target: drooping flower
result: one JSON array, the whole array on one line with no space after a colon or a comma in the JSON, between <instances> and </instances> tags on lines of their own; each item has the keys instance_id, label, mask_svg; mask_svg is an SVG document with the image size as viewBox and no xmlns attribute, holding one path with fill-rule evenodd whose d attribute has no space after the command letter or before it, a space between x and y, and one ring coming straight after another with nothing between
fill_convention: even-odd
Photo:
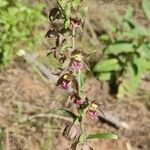
<instances>
[{"instance_id":1,"label":"drooping flower","mask_svg":"<svg viewBox=\"0 0 150 150\"><path fill-rule=\"evenodd\" d=\"M72 67L74 71L78 71L82 69L83 67L83 66L82 62L77 61L73 61L72 63Z\"/></svg>"},{"instance_id":2,"label":"drooping flower","mask_svg":"<svg viewBox=\"0 0 150 150\"><path fill-rule=\"evenodd\" d=\"M75 98L74 101L75 104L80 106L80 104L81 106L84 102L85 101L79 98Z\"/></svg>"},{"instance_id":3,"label":"drooping flower","mask_svg":"<svg viewBox=\"0 0 150 150\"><path fill-rule=\"evenodd\" d=\"M64 132L63 130L63 135L65 138L69 140L74 141L78 138L80 134L80 130L79 126L74 123L72 124L71 124L65 127Z\"/></svg>"},{"instance_id":4,"label":"drooping flower","mask_svg":"<svg viewBox=\"0 0 150 150\"><path fill-rule=\"evenodd\" d=\"M95 119L98 117L98 114L96 110L89 110L88 115L89 113L90 118L94 120Z\"/></svg>"},{"instance_id":5,"label":"drooping flower","mask_svg":"<svg viewBox=\"0 0 150 150\"><path fill-rule=\"evenodd\" d=\"M88 112L88 113L91 119L96 119L98 116L98 109L97 111L98 105L93 102L89 105Z\"/></svg>"},{"instance_id":6,"label":"drooping flower","mask_svg":"<svg viewBox=\"0 0 150 150\"><path fill-rule=\"evenodd\" d=\"M63 82L62 80L61 87L65 90L69 90L70 84L70 82L64 80Z\"/></svg>"},{"instance_id":7,"label":"drooping flower","mask_svg":"<svg viewBox=\"0 0 150 150\"><path fill-rule=\"evenodd\" d=\"M76 54L72 54L72 58L76 61L81 62L83 58L83 57L80 52L76 51L78 52L73 52Z\"/></svg>"},{"instance_id":8,"label":"drooping flower","mask_svg":"<svg viewBox=\"0 0 150 150\"><path fill-rule=\"evenodd\" d=\"M73 28L77 28L80 27L82 23L81 20L80 20L76 18L71 18L71 24Z\"/></svg>"},{"instance_id":9,"label":"drooping flower","mask_svg":"<svg viewBox=\"0 0 150 150\"><path fill-rule=\"evenodd\" d=\"M59 85L65 90L69 90L71 87L71 83L72 77L70 73L67 73L65 74L58 79L57 84L58 85Z\"/></svg>"}]
</instances>

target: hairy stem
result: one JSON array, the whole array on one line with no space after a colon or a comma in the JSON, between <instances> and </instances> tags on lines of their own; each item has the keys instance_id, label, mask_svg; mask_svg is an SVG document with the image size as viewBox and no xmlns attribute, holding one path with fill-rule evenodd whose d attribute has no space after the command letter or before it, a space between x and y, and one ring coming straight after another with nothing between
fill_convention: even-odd
<instances>
[{"instance_id":1,"label":"hairy stem","mask_svg":"<svg viewBox=\"0 0 150 150\"><path fill-rule=\"evenodd\" d=\"M72 35L72 51L76 50L75 49L75 28L73 26Z\"/></svg>"}]
</instances>

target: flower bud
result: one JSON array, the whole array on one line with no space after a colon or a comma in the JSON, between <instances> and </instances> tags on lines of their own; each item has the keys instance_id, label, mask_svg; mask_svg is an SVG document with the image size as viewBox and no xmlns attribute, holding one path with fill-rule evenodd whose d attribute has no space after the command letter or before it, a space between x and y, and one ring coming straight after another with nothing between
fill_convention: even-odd
<instances>
[{"instance_id":1,"label":"flower bud","mask_svg":"<svg viewBox=\"0 0 150 150\"><path fill-rule=\"evenodd\" d=\"M58 79L57 84L57 85L61 86L64 90L68 90L71 89L71 82L72 78L71 74L67 73L65 74Z\"/></svg>"},{"instance_id":2,"label":"flower bud","mask_svg":"<svg viewBox=\"0 0 150 150\"><path fill-rule=\"evenodd\" d=\"M67 139L73 141L74 141L78 138L80 133L80 129L79 126L78 126L74 124L69 124L71 125L66 126L63 132L63 136Z\"/></svg>"}]
</instances>

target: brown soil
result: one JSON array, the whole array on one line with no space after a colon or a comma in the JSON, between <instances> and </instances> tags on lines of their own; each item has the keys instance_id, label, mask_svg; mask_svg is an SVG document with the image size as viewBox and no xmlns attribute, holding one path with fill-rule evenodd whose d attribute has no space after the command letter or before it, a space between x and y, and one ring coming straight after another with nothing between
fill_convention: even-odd
<instances>
[{"instance_id":1,"label":"brown soil","mask_svg":"<svg viewBox=\"0 0 150 150\"><path fill-rule=\"evenodd\" d=\"M25 121L27 117L30 117L35 114L39 114L52 110L59 108L65 103L62 100L56 101L56 99L63 99L61 92L64 92L58 89L54 91L51 87L46 85L40 80L39 80L37 75L33 75L33 71L29 67L25 66L19 66L16 64L10 68L0 73L0 113L0 127L4 129L4 134L9 130L9 144L6 142L8 137L4 137L5 146L8 147L10 144L11 150L33 150L37 150L42 149L41 146L48 150L66 150L69 145L69 142L63 138L61 134L64 127L66 123L61 124L63 123L55 119L37 118L31 122ZM142 102L134 100L130 101L119 101L115 99L109 98L107 92L107 88L101 88L105 86L93 79L87 82L89 87L91 88L89 95L89 97L93 99L97 98L100 103L103 110L108 112L117 117L122 121L124 121L129 125L130 129L117 129L111 126L105 122L99 121L91 121L86 123L88 127L88 132L113 132L119 136L119 140L97 140L90 142L92 147L96 150L131 150L129 149L138 150L148 150L150 146L150 113ZM43 124L47 125L50 121L52 128L48 129L43 126Z\"/></svg>"}]
</instances>

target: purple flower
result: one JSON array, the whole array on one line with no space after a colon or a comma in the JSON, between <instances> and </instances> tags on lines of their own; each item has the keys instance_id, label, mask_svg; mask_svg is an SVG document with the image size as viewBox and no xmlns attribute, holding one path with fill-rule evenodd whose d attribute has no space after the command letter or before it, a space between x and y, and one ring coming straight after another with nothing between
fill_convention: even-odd
<instances>
[{"instance_id":1,"label":"purple flower","mask_svg":"<svg viewBox=\"0 0 150 150\"><path fill-rule=\"evenodd\" d=\"M80 27L81 23L82 24L81 20L80 20L76 18L74 19L75 18L71 18L71 23L73 28L77 28Z\"/></svg>"},{"instance_id":2,"label":"purple flower","mask_svg":"<svg viewBox=\"0 0 150 150\"><path fill-rule=\"evenodd\" d=\"M80 129L79 126L78 126L74 124L69 124L71 125L66 126L63 132L63 135L66 139L74 141L78 138L80 133Z\"/></svg>"},{"instance_id":3,"label":"purple flower","mask_svg":"<svg viewBox=\"0 0 150 150\"><path fill-rule=\"evenodd\" d=\"M79 99L74 99L74 103L77 105L79 105L79 106L83 104L84 101L82 99L78 98Z\"/></svg>"},{"instance_id":4,"label":"purple flower","mask_svg":"<svg viewBox=\"0 0 150 150\"><path fill-rule=\"evenodd\" d=\"M70 86L69 82L70 84L70 82L64 80L63 82L62 80L61 87L65 90L69 90Z\"/></svg>"},{"instance_id":5,"label":"purple flower","mask_svg":"<svg viewBox=\"0 0 150 150\"><path fill-rule=\"evenodd\" d=\"M95 110L89 110L88 113L90 117L90 118L94 120L95 118L96 120L98 116L98 112Z\"/></svg>"},{"instance_id":6,"label":"purple flower","mask_svg":"<svg viewBox=\"0 0 150 150\"><path fill-rule=\"evenodd\" d=\"M72 63L72 67L74 71L78 71L82 69L83 68L83 64L82 63L77 61L73 61Z\"/></svg>"}]
</instances>

